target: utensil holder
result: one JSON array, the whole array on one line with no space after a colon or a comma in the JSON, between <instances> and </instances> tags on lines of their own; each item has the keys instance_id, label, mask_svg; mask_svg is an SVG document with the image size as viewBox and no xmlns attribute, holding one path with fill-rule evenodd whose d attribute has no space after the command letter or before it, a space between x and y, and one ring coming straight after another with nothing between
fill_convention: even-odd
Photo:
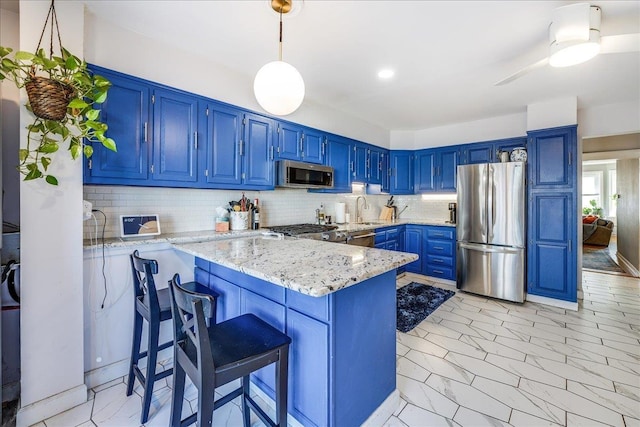
<instances>
[{"instance_id":1,"label":"utensil holder","mask_svg":"<svg viewBox=\"0 0 640 427\"><path fill-rule=\"evenodd\" d=\"M231 230L247 230L249 227L249 211L239 212L234 211L230 213L230 222Z\"/></svg>"}]
</instances>

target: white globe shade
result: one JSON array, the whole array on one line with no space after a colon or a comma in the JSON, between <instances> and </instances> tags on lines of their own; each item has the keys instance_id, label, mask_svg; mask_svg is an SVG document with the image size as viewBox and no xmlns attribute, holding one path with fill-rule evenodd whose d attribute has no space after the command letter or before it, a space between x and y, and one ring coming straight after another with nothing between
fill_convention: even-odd
<instances>
[{"instance_id":1,"label":"white globe shade","mask_svg":"<svg viewBox=\"0 0 640 427\"><path fill-rule=\"evenodd\" d=\"M257 73L254 82L254 93L257 100L261 107L268 112L275 115L282 116L293 113L301 104L304 98L305 92L305 86L301 75L294 66L282 61L273 61L263 66Z\"/></svg>"}]
</instances>

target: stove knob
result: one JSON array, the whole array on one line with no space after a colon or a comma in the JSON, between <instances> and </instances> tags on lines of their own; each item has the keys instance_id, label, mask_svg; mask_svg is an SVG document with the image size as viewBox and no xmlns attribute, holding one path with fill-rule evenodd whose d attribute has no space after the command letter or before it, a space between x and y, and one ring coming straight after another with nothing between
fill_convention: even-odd
<instances>
[{"instance_id":1,"label":"stove knob","mask_svg":"<svg viewBox=\"0 0 640 427\"><path fill-rule=\"evenodd\" d=\"M336 238L339 239L344 239L346 236L347 235L343 232L336 232Z\"/></svg>"},{"instance_id":2,"label":"stove knob","mask_svg":"<svg viewBox=\"0 0 640 427\"><path fill-rule=\"evenodd\" d=\"M321 238L323 241L327 241L330 240L330 235L327 233L322 233Z\"/></svg>"}]
</instances>

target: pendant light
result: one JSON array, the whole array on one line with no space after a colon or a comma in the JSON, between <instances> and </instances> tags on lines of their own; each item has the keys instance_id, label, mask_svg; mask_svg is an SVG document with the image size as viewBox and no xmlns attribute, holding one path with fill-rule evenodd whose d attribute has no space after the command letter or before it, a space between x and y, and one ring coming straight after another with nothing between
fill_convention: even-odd
<instances>
[{"instance_id":1,"label":"pendant light","mask_svg":"<svg viewBox=\"0 0 640 427\"><path fill-rule=\"evenodd\" d=\"M292 0L271 0L271 7L280 15L279 38L279 59L263 66L257 73L254 80L254 92L256 99L262 108L268 112L275 115L282 116L293 113L301 104L304 98L305 92L305 86L301 75L296 68L282 60L282 34L283 32L282 15L291 11L292 7Z\"/></svg>"}]
</instances>

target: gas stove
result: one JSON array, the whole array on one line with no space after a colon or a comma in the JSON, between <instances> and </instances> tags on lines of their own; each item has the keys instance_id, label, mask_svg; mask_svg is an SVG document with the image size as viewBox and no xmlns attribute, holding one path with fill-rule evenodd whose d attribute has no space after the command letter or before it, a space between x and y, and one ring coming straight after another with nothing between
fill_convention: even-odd
<instances>
[{"instance_id":1,"label":"gas stove","mask_svg":"<svg viewBox=\"0 0 640 427\"><path fill-rule=\"evenodd\" d=\"M350 232L337 230L338 226L332 225L306 224L294 224L296 225L278 226L269 227L272 232L279 233L289 236L308 239L319 240L328 242L339 243L362 246L373 247L374 243L375 232L371 232L371 230L353 231Z\"/></svg>"}]
</instances>

